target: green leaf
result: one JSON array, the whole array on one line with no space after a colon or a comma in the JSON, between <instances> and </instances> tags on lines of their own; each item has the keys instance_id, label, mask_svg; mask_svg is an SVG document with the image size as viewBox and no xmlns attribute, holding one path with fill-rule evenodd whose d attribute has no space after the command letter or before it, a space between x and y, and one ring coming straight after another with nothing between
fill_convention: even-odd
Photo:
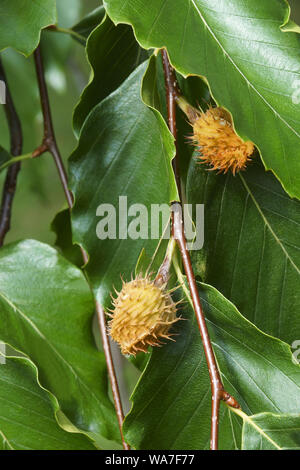
<instances>
[{"instance_id":1,"label":"green leaf","mask_svg":"<svg viewBox=\"0 0 300 470\"><path fill-rule=\"evenodd\" d=\"M193 253L194 268L196 272L205 282L212 284L237 306L240 312L264 331L290 343L300 338L299 310L300 304L298 293L300 278L300 203L288 197L272 174L267 174L260 164L252 164L243 175L235 177L214 174L193 161L190 167L187 186L188 202L194 204L201 203L205 204L205 240L203 250Z\"/></svg>"},{"instance_id":2,"label":"green leaf","mask_svg":"<svg viewBox=\"0 0 300 470\"><path fill-rule=\"evenodd\" d=\"M84 38L87 39L91 32L100 24L103 19L105 14L105 10L103 6L102 5L87 14L84 18L71 28L74 31ZM87 41L81 41L83 45L85 45Z\"/></svg>"},{"instance_id":3,"label":"green leaf","mask_svg":"<svg viewBox=\"0 0 300 470\"><path fill-rule=\"evenodd\" d=\"M195 147L187 144L187 137L191 135L191 126L187 119L185 114L181 112L177 112L176 115L177 139L177 155L179 166L179 171L182 183L186 182L187 173L192 155ZM208 87L204 81L199 77L195 76L191 76L184 78L179 74L177 72L176 77L182 93L191 105L198 108L200 102L202 109L206 108L211 99ZM163 67L161 54L157 54L156 59L158 97L153 101L153 105L162 115L167 122L168 119L166 101L166 91Z\"/></svg>"},{"instance_id":4,"label":"green leaf","mask_svg":"<svg viewBox=\"0 0 300 470\"><path fill-rule=\"evenodd\" d=\"M109 94L120 86L121 84L140 63L145 59L145 55L136 41L130 26L126 25L120 25L116 27L108 17L105 17L102 23L97 27L88 40L87 45L87 57L91 66L92 73L90 82L83 92L80 101L75 109L73 123L76 133L79 134L81 128L87 116L92 109Z\"/></svg>"},{"instance_id":5,"label":"green leaf","mask_svg":"<svg viewBox=\"0 0 300 470\"><path fill-rule=\"evenodd\" d=\"M64 431L58 424L54 415L54 410L58 408L55 398L38 384L37 379L37 369L27 358L5 358L5 364L0 364L0 401L1 405L0 418L0 439L5 450L96 450L88 438L82 435Z\"/></svg>"},{"instance_id":6,"label":"green leaf","mask_svg":"<svg viewBox=\"0 0 300 470\"><path fill-rule=\"evenodd\" d=\"M125 420L124 429L126 438L133 447L140 449L209 449L211 394L206 362L195 316L188 297L189 304L179 313L188 321L179 321L174 328L176 343L169 342L160 349L154 348L151 358L132 396L133 408ZM202 284L198 288L217 359L226 390L238 400L244 412L250 415L263 412L282 413L298 413L300 405L300 366L294 363L288 345L263 333L242 316L233 305L212 287ZM240 447L241 426L240 419L223 404L220 416L220 449L236 448ZM184 282L182 275L178 281Z\"/></svg>"},{"instance_id":7,"label":"green leaf","mask_svg":"<svg viewBox=\"0 0 300 470\"><path fill-rule=\"evenodd\" d=\"M285 32L295 32L300 33L300 26L295 23L294 21L290 20L283 26L282 26L281 30Z\"/></svg>"},{"instance_id":8,"label":"green leaf","mask_svg":"<svg viewBox=\"0 0 300 470\"><path fill-rule=\"evenodd\" d=\"M81 133L79 143L70 160L70 187L75 197L75 203L72 214L73 241L82 245L90 256L87 271L99 301L106 305L110 304L109 294L114 284L117 289L121 285L120 273L126 278L133 272L143 246L150 256L157 245L157 239L148 239L127 237L127 239L119 238L119 209L126 218L126 211L122 206L124 199L120 203L119 196L127 197L128 208L133 204L143 204L150 214L151 204L161 204L177 198L177 193L171 163L174 153L173 139L159 113L146 105L141 99L140 90L147 64L143 64L134 71L121 87L95 107L86 120ZM117 227L115 239L109 238L102 240L97 237L96 228L101 219L97 215L97 207L103 203L113 205L110 209L112 226L114 227L114 208L116 212ZM152 94L147 87L154 88L154 61L151 60L143 88L143 97L151 99ZM129 216L128 223L136 220Z\"/></svg>"},{"instance_id":9,"label":"green leaf","mask_svg":"<svg viewBox=\"0 0 300 470\"><path fill-rule=\"evenodd\" d=\"M283 414L263 413L252 416L244 416L241 412L241 415L244 421L243 429L242 450L300 450L300 414Z\"/></svg>"},{"instance_id":10,"label":"green leaf","mask_svg":"<svg viewBox=\"0 0 300 470\"><path fill-rule=\"evenodd\" d=\"M56 235L56 239L55 244L61 251L64 256L72 263L79 267L83 266L83 260L81 251L78 246L73 244L72 239L72 234L70 212L69 208L66 208L57 213L51 225L51 229Z\"/></svg>"},{"instance_id":11,"label":"green leaf","mask_svg":"<svg viewBox=\"0 0 300 470\"><path fill-rule=\"evenodd\" d=\"M81 430L111 439L117 439L118 431L113 406L107 396L107 381L104 355L96 350L91 330L93 310L92 295L81 271L69 263L51 247L33 240L28 240L1 247L0 255L0 339L28 356L38 368L40 383L57 398L62 410L71 422Z\"/></svg>"},{"instance_id":12,"label":"green leaf","mask_svg":"<svg viewBox=\"0 0 300 470\"><path fill-rule=\"evenodd\" d=\"M0 35L0 50L10 47L14 48L26 56L30 55L38 45L40 37L40 33L41 29L52 24L56 23L56 0L2 0L0 6L0 16L2 20Z\"/></svg>"},{"instance_id":13,"label":"green leaf","mask_svg":"<svg viewBox=\"0 0 300 470\"><path fill-rule=\"evenodd\" d=\"M194 74L203 76L208 80L213 96L218 104L228 109L233 115L237 132L244 138L252 140L260 151L265 167L275 173L290 196L300 198L300 160L295 149L299 146L300 126L300 108L295 99L295 87L299 81L300 37L294 32L284 32L279 28L289 20L289 9L287 3L283 0L272 2L268 0L233 0L229 3L225 0L154 0L147 6L138 0L104 0L104 6L115 23L123 22L132 24L138 40L143 47L167 47L172 64L184 75Z\"/></svg>"}]
</instances>

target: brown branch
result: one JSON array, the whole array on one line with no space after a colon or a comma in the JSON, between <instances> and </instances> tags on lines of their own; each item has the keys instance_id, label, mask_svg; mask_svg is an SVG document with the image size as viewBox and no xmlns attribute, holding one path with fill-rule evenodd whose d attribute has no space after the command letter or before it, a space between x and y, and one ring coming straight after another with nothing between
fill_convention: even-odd
<instances>
[{"instance_id":1,"label":"brown branch","mask_svg":"<svg viewBox=\"0 0 300 470\"><path fill-rule=\"evenodd\" d=\"M48 94L47 87L45 80L43 62L41 52L41 46L38 46L34 53L34 57L37 76L40 94L41 104L43 116L44 128L44 135L42 144L39 149L41 150L40 154L47 150L51 153L54 159L69 207L71 209L73 205L73 198L71 193L68 188L68 183L67 176L61 156L56 142L52 119Z\"/></svg>"},{"instance_id":2,"label":"brown branch","mask_svg":"<svg viewBox=\"0 0 300 470\"><path fill-rule=\"evenodd\" d=\"M56 141L51 114L49 98L45 79L43 62L41 52L41 47L39 46L34 53L34 57L40 95L44 127L44 134L41 146L32 154L37 157L48 150L53 156L66 197L70 211L73 205L73 197L70 191L69 192L67 175ZM107 334L105 316L103 308L96 301L96 309L106 362L113 395L114 403L119 425L123 448L128 451L130 448L124 439L122 428L124 417L118 384L113 363L110 346ZM87 254L81 248L84 263L86 264L88 260Z\"/></svg>"},{"instance_id":3,"label":"brown branch","mask_svg":"<svg viewBox=\"0 0 300 470\"><path fill-rule=\"evenodd\" d=\"M211 385L212 395L211 426L211 450L218 450L218 444L219 412L220 400L224 400L228 404L233 407L239 408L239 404L230 394L225 391L217 365L214 353L207 328L204 313L201 304L191 261L185 238L181 204L177 203L172 203L172 230L173 236L177 242L180 252L192 300L197 321L201 336L209 373ZM176 127L176 101L180 96L180 91L178 87L174 70L171 66L166 50L161 50L164 68L166 91L169 128L173 135L176 143L176 138L177 134ZM180 182L178 159L177 150L176 151L175 161L173 165L177 183Z\"/></svg>"},{"instance_id":4,"label":"brown branch","mask_svg":"<svg viewBox=\"0 0 300 470\"><path fill-rule=\"evenodd\" d=\"M177 139L176 116L176 101L179 97L181 93L178 86L176 77L174 69L170 65L166 49L165 51L163 48L161 51L164 73L166 92L166 96L168 116L168 125L171 132L174 138L176 150L176 155L172 162L174 172L180 199L181 199L181 186L179 166L179 162L177 156Z\"/></svg>"},{"instance_id":5,"label":"brown branch","mask_svg":"<svg viewBox=\"0 0 300 470\"><path fill-rule=\"evenodd\" d=\"M19 161L8 168L3 188L0 212L0 246L3 246L4 240L6 235L10 229L10 225L12 212L12 206L15 194L17 182L17 178L21 165ZM12 98L1 59L0 60L0 79L5 82L6 88L6 103L4 106L6 117L8 124L10 136L10 151L13 156L19 156L22 152L22 148L23 138L20 120L16 111Z\"/></svg>"}]
</instances>

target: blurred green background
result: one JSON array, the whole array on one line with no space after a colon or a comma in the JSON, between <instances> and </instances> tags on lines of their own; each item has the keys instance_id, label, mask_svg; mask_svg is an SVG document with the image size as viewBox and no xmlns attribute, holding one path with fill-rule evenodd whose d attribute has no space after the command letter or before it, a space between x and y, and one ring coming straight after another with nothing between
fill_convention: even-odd
<instances>
[{"instance_id":1,"label":"blurred green background","mask_svg":"<svg viewBox=\"0 0 300 470\"><path fill-rule=\"evenodd\" d=\"M58 144L65 162L75 146L76 142L72 129L72 110L77 102L81 92L89 78L89 67L86 60L84 49L80 44L66 35L53 32L43 32L42 44L46 65L46 74L49 90L55 128ZM56 236L50 231L50 225L55 215L64 205L64 197L52 158L49 154L45 154L41 157L30 162L24 162L18 180L18 187L13 209L12 228L7 237L7 241L13 241L22 238L34 238L53 244ZM23 152L29 152L41 143L42 118L36 81L32 58L27 59L12 50L6 50L1 54L14 100L22 122L24 135L24 145ZM59 26L68 28L72 26L87 13L102 4L99 0L57 0ZM7 126L2 107L0 105L0 144L9 150L9 142ZM300 0L291 0L292 18L300 25ZM0 176L0 183L2 188L4 173Z\"/></svg>"},{"instance_id":2,"label":"blurred green background","mask_svg":"<svg viewBox=\"0 0 300 470\"><path fill-rule=\"evenodd\" d=\"M57 141L65 163L76 144L72 128L72 111L80 96L82 90L88 81L90 70L86 60L84 47L76 41L65 34L47 31L42 33L42 47L46 70L46 74ZM27 238L35 238L48 243L53 243L56 237L50 230L50 225L55 215L63 206L65 201L52 157L48 153L32 161L23 163L18 179L18 185L13 208L12 227L6 238L6 242ZM13 50L7 48L1 55L14 101L22 123L24 138L23 153L31 151L40 144L42 135L42 117L34 67L32 57L27 59ZM58 23L60 27L68 28L72 26L86 14L101 4L100 0L57 0L58 18ZM6 121L2 105L0 106L0 144L9 150L9 139ZM0 178L1 192L5 175L3 171Z\"/></svg>"}]
</instances>

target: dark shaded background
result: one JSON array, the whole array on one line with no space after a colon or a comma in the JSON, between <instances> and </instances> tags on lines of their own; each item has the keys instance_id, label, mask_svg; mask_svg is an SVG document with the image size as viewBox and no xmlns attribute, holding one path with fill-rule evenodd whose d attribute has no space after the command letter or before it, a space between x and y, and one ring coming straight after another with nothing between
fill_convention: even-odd
<instances>
[{"instance_id":1,"label":"dark shaded background","mask_svg":"<svg viewBox=\"0 0 300 470\"><path fill-rule=\"evenodd\" d=\"M55 130L59 147L63 157L66 162L76 143L72 128L72 110L79 99L80 94L89 79L89 68L86 61L84 49L78 42L66 35L53 32L43 32L42 44L47 70L46 76L48 84ZM49 154L44 154L41 158L28 162L24 162L18 179L18 186L13 209L12 228L7 237L6 241L17 240L21 238L34 238L51 243L55 241L55 236L49 229L52 220L65 203L64 197L52 158ZM12 94L21 119L24 135L24 144L23 153L32 151L41 141L41 130L42 118L40 107L34 67L32 58L27 59L13 50L9 49L1 53L3 60ZM72 27L83 15L97 7L101 2L97 0L57 0L59 27ZM7 126L2 107L0 105L0 144L9 150L9 142ZM4 176L4 172L0 177L1 193Z\"/></svg>"}]
</instances>

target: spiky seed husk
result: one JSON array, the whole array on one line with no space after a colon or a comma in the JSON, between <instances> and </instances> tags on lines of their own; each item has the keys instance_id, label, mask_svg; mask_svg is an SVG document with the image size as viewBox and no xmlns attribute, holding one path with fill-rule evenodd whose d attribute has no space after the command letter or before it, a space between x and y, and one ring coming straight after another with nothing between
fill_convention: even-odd
<instances>
[{"instance_id":1,"label":"spiky seed husk","mask_svg":"<svg viewBox=\"0 0 300 470\"><path fill-rule=\"evenodd\" d=\"M200 152L199 159L201 163L206 163L210 164L212 170L218 170L225 173L230 169L233 174L241 170L245 169L246 165L254 151L254 144L250 141L243 141L236 133L233 128L230 114L222 108L217 107L215 108L210 107L205 113L201 113L198 119L193 122L193 134L192 139L198 147Z\"/></svg>"},{"instance_id":2,"label":"spiky seed husk","mask_svg":"<svg viewBox=\"0 0 300 470\"><path fill-rule=\"evenodd\" d=\"M162 338L171 340L169 332L171 325L180 318L176 318L176 305L173 301L168 291L165 290L164 286L158 286L148 277L139 277L129 282L123 282L122 290L118 294L117 298L113 300L114 307L111 321L109 322L110 334L113 340L119 343L122 353L126 355L136 355L138 351L147 352L148 346L159 346Z\"/></svg>"}]
</instances>

